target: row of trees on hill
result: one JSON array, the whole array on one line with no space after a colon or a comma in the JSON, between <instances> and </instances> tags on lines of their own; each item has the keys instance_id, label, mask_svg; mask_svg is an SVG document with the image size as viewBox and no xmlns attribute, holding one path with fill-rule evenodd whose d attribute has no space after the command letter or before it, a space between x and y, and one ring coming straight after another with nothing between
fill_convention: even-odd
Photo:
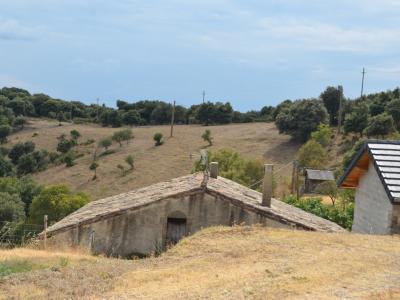
<instances>
[{"instance_id":1,"label":"row of trees on hill","mask_svg":"<svg viewBox=\"0 0 400 300\"><path fill-rule=\"evenodd\" d=\"M105 126L119 127L123 125L150 125L166 124L170 122L172 111L172 105L162 101L145 100L132 103L121 100L116 101L116 109L108 107L104 105L100 106L95 104L87 105L78 101L65 101L60 99L56 99L44 94L31 94L26 90L14 87L10 88L5 87L0 90L0 138L5 137L14 129L21 129L25 123L24 117L43 117L56 119L60 122L64 121L87 122L99 123ZM194 105L188 108L178 105L175 108L175 122L179 124L224 124L233 122L238 123L271 120L273 108L268 106L258 111L251 111L244 113L238 111L234 111L230 103L214 102L216 103L208 102L198 105Z\"/></svg>"},{"instance_id":2,"label":"row of trees on hill","mask_svg":"<svg viewBox=\"0 0 400 300\"><path fill-rule=\"evenodd\" d=\"M317 130L320 124L326 124L332 126L337 126L340 119L345 134L353 133L362 136L384 138L400 130L400 89L368 95L354 100L345 98L341 87L328 87L318 98L297 100L295 101L287 100L278 105L272 112L272 116L277 126L281 133L286 133L303 142L308 140L313 132ZM340 102L342 102L341 116L339 116L340 106Z\"/></svg>"}]
</instances>

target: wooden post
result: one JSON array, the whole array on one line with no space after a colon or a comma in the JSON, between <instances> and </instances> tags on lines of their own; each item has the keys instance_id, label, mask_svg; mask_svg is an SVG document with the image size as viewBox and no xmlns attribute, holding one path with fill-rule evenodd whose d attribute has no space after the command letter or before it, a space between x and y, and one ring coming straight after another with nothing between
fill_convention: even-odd
<instances>
[{"instance_id":1,"label":"wooden post","mask_svg":"<svg viewBox=\"0 0 400 300\"><path fill-rule=\"evenodd\" d=\"M213 178L217 178L218 176L218 162L211 162L210 165L210 177Z\"/></svg>"},{"instance_id":2,"label":"wooden post","mask_svg":"<svg viewBox=\"0 0 400 300\"><path fill-rule=\"evenodd\" d=\"M264 166L264 170L265 170L263 182L262 197L262 206L271 207L271 203L273 184L273 165L271 164L265 164Z\"/></svg>"},{"instance_id":3,"label":"wooden post","mask_svg":"<svg viewBox=\"0 0 400 300\"><path fill-rule=\"evenodd\" d=\"M48 215L44 215L44 247L45 251L47 247L47 231L48 219Z\"/></svg>"},{"instance_id":4,"label":"wooden post","mask_svg":"<svg viewBox=\"0 0 400 300\"><path fill-rule=\"evenodd\" d=\"M170 137L173 137L173 129L174 123L175 107L175 102L174 100L172 109L171 122L171 128Z\"/></svg>"},{"instance_id":5,"label":"wooden post","mask_svg":"<svg viewBox=\"0 0 400 300\"><path fill-rule=\"evenodd\" d=\"M300 195L299 194L300 192L299 187L300 189L299 184L299 168L297 164L296 166L296 195L297 201L300 197Z\"/></svg>"},{"instance_id":6,"label":"wooden post","mask_svg":"<svg viewBox=\"0 0 400 300\"><path fill-rule=\"evenodd\" d=\"M293 194L294 196L296 189L296 175L297 165L297 161L293 161L292 177L291 188L291 194Z\"/></svg>"}]
</instances>

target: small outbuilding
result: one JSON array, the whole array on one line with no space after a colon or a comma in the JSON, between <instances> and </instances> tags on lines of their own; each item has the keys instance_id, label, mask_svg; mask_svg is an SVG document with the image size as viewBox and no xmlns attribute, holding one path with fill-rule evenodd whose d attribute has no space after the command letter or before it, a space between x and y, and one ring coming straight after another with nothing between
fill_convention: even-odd
<instances>
[{"instance_id":1,"label":"small outbuilding","mask_svg":"<svg viewBox=\"0 0 400 300\"><path fill-rule=\"evenodd\" d=\"M344 188L356 189L355 200L355 210L352 231L360 233L381 234L391 234L400 233L400 141L392 141L368 140L355 156L344 174L340 179L338 183L339 187Z\"/></svg>"},{"instance_id":2,"label":"small outbuilding","mask_svg":"<svg viewBox=\"0 0 400 300\"><path fill-rule=\"evenodd\" d=\"M47 233L47 245L87 248L93 253L124 257L131 256L142 256L161 251L169 244L175 243L183 237L209 226L243 224L260 224L270 227L295 228L315 231L338 232L345 231L338 225L275 199L271 198L271 191L266 191L262 194L243 186L230 180L217 176L218 172L214 167L209 178L207 174L199 173L181 177L122 194L91 202L48 228ZM272 188L272 174L270 169L269 183L263 185Z\"/></svg>"},{"instance_id":3,"label":"small outbuilding","mask_svg":"<svg viewBox=\"0 0 400 300\"><path fill-rule=\"evenodd\" d=\"M315 192L315 188L320 184L327 181L335 181L335 178L333 172L328 170L322 170L306 169L305 172L305 188L304 192L307 193L311 193Z\"/></svg>"}]
</instances>

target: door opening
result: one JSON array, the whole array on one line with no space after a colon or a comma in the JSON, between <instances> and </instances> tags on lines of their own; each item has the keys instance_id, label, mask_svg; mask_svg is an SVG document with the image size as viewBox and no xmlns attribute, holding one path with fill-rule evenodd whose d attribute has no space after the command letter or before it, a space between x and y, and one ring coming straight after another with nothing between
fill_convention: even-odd
<instances>
[{"instance_id":1,"label":"door opening","mask_svg":"<svg viewBox=\"0 0 400 300\"><path fill-rule=\"evenodd\" d=\"M186 235L186 219L184 218L168 218L167 221L167 234L166 239L167 245L175 244L180 240Z\"/></svg>"}]
</instances>

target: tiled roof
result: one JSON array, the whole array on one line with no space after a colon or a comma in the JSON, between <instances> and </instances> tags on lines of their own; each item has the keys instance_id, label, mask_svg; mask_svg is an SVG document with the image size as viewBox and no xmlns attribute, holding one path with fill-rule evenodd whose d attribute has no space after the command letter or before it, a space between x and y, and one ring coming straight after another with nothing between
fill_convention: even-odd
<instances>
[{"instance_id":1,"label":"tiled roof","mask_svg":"<svg viewBox=\"0 0 400 300\"><path fill-rule=\"evenodd\" d=\"M203 173L194 174L177 178L125 193L91 202L58 222L48 228L49 235L69 228L81 224L93 223L99 220L117 215L122 214L128 210L132 210L160 201L164 199L189 193L195 193L202 190L201 183L203 179ZM219 179L209 178L206 191L211 194L221 195L230 200L234 205L243 206L260 214L284 223L291 224L310 230L336 232L345 231L342 227L334 223L314 215L275 199L272 199L271 207L265 207L261 205L262 194L222 177L217 177Z\"/></svg>"},{"instance_id":2,"label":"tiled roof","mask_svg":"<svg viewBox=\"0 0 400 300\"><path fill-rule=\"evenodd\" d=\"M393 202L400 202L400 141L392 141L370 140L365 142L364 146L355 157L343 176L339 181L339 185L342 185L348 175L349 175L353 168L357 167L357 163L364 154L368 152L369 158L373 160L374 166L388 195L389 199Z\"/></svg>"},{"instance_id":3,"label":"tiled roof","mask_svg":"<svg viewBox=\"0 0 400 300\"><path fill-rule=\"evenodd\" d=\"M334 175L332 171L324 170L318 170L306 169L306 173L308 178L312 180L324 180L326 181L331 180L335 180Z\"/></svg>"}]
</instances>

